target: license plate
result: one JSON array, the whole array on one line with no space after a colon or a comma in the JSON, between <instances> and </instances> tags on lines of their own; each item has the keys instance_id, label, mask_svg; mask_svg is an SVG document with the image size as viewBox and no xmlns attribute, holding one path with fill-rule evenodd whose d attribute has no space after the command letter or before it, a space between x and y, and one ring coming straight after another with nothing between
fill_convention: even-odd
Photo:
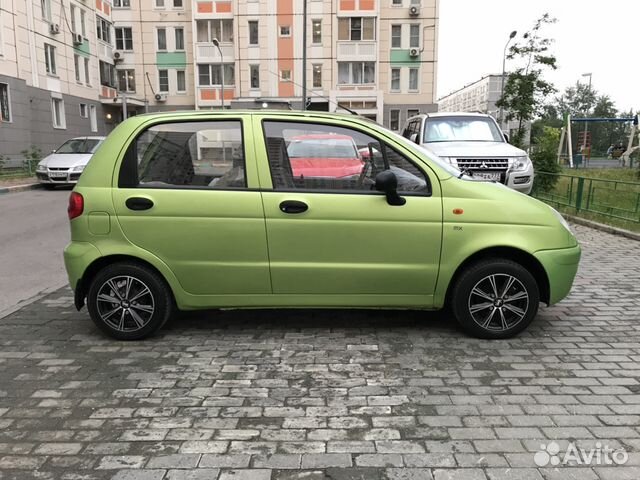
<instances>
[{"instance_id":1,"label":"license plate","mask_svg":"<svg viewBox=\"0 0 640 480\"><path fill-rule=\"evenodd\" d=\"M65 178L67 177L67 173L65 172L49 172L49 176L52 178Z\"/></svg>"},{"instance_id":2,"label":"license plate","mask_svg":"<svg viewBox=\"0 0 640 480\"><path fill-rule=\"evenodd\" d=\"M498 172L480 172L474 171L473 174L473 178L479 179L481 180L496 181L500 181L500 173Z\"/></svg>"}]
</instances>

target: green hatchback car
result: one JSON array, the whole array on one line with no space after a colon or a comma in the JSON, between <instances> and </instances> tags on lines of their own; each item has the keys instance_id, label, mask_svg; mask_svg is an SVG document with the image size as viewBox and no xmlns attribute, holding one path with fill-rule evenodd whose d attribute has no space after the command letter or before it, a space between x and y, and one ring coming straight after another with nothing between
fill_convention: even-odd
<instances>
[{"instance_id":1,"label":"green hatchback car","mask_svg":"<svg viewBox=\"0 0 640 480\"><path fill-rule=\"evenodd\" d=\"M500 185L474 181L415 144L361 117L312 112L269 111L203 111L140 115L124 121L109 135L87 166L68 200L72 239L63 254L77 309L87 303L90 317L101 330L118 339L141 339L158 330L177 310L224 308L290 308L309 307L410 309L434 310L449 306L454 317L472 335L484 338L508 338L525 329L536 315L540 301L552 305L568 295L579 264L580 248L564 219L548 205ZM356 148L343 148L349 137Z\"/></svg>"}]
</instances>

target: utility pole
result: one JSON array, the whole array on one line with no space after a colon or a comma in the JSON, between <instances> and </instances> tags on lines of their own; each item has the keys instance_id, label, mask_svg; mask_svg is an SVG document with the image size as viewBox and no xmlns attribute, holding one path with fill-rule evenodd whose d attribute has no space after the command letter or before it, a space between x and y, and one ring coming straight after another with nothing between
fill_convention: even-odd
<instances>
[{"instance_id":1,"label":"utility pole","mask_svg":"<svg viewBox=\"0 0 640 480\"><path fill-rule=\"evenodd\" d=\"M587 146L587 144L588 122L589 121L585 121L584 135L583 142L583 152L587 151L586 150ZM588 89L587 92L590 97L591 91L592 77L592 73L586 73L581 75L583 76L581 77L589 77ZM583 160L585 163L585 167L586 165L586 155L583 153ZM589 109L587 107L587 111L585 113L585 117L587 117L589 113Z\"/></svg>"},{"instance_id":2,"label":"utility pole","mask_svg":"<svg viewBox=\"0 0 640 480\"><path fill-rule=\"evenodd\" d=\"M217 49L219 53L220 57L221 90L221 107L224 111L224 63L223 56L218 39L213 37L212 42Z\"/></svg>"},{"instance_id":3,"label":"utility pole","mask_svg":"<svg viewBox=\"0 0 640 480\"><path fill-rule=\"evenodd\" d=\"M306 110L307 98L307 0L303 0L303 9L302 48L302 111Z\"/></svg>"},{"instance_id":4,"label":"utility pole","mask_svg":"<svg viewBox=\"0 0 640 480\"><path fill-rule=\"evenodd\" d=\"M504 48L503 55L503 61L501 81L501 100L504 95L504 81L506 66L506 55L508 46L512 39L517 35L517 31L513 30L510 34L509 38ZM503 127L504 117L503 108L501 105L499 112L499 124L501 129L505 128Z\"/></svg>"}]
</instances>

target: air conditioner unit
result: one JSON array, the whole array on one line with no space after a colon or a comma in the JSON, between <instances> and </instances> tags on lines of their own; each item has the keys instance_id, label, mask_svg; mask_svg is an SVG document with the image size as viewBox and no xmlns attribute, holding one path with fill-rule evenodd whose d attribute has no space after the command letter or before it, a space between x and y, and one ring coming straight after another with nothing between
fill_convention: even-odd
<instances>
[{"instance_id":1,"label":"air conditioner unit","mask_svg":"<svg viewBox=\"0 0 640 480\"><path fill-rule=\"evenodd\" d=\"M123 53L119 51L114 51L113 53L113 57L116 62L124 60L123 59Z\"/></svg>"},{"instance_id":2,"label":"air conditioner unit","mask_svg":"<svg viewBox=\"0 0 640 480\"><path fill-rule=\"evenodd\" d=\"M155 100L159 102L164 102L167 100L167 96L166 94L162 94L158 93L156 94L155 95Z\"/></svg>"},{"instance_id":3,"label":"air conditioner unit","mask_svg":"<svg viewBox=\"0 0 640 480\"><path fill-rule=\"evenodd\" d=\"M420 12L419 7L415 5L412 5L409 9L409 15L412 16L418 16Z\"/></svg>"},{"instance_id":4,"label":"air conditioner unit","mask_svg":"<svg viewBox=\"0 0 640 480\"><path fill-rule=\"evenodd\" d=\"M80 34L72 33L73 43L75 45L81 45L83 42L83 38L82 34Z\"/></svg>"},{"instance_id":5,"label":"air conditioner unit","mask_svg":"<svg viewBox=\"0 0 640 480\"><path fill-rule=\"evenodd\" d=\"M418 57L420 53L420 50L417 48L410 48L409 52L409 56L412 57Z\"/></svg>"},{"instance_id":6,"label":"air conditioner unit","mask_svg":"<svg viewBox=\"0 0 640 480\"><path fill-rule=\"evenodd\" d=\"M55 24L51 23L50 25L49 23L49 33L52 34L59 34L60 30L59 24Z\"/></svg>"}]
</instances>

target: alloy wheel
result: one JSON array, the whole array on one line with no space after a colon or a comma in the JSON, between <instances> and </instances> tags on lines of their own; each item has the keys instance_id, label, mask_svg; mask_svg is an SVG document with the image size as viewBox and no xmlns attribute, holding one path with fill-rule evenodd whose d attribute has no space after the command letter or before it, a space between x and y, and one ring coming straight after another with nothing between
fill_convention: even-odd
<instances>
[{"instance_id":1,"label":"alloy wheel","mask_svg":"<svg viewBox=\"0 0 640 480\"><path fill-rule=\"evenodd\" d=\"M152 318L155 310L154 298L150 288L143 282L137 278L130 276L115 276L104 282L98 291L97 298L97 310L101 320L111 328L120 332L132 332L144 328Z\"/></svg>"},{"instance_id":2,"label":"alloy wheel","mask_svg":"<svg viewBox=\"0 0 640 480\"><path fill-rule=\"evenodd\" d=\"M478 281L469 294L468 305L469 312L475 323L486 330L497 331L505 331L514 327L524 319L529 308L529 295L523 283L514 276L507 274L491 274Z\"/></svg>"}]
</instances>

